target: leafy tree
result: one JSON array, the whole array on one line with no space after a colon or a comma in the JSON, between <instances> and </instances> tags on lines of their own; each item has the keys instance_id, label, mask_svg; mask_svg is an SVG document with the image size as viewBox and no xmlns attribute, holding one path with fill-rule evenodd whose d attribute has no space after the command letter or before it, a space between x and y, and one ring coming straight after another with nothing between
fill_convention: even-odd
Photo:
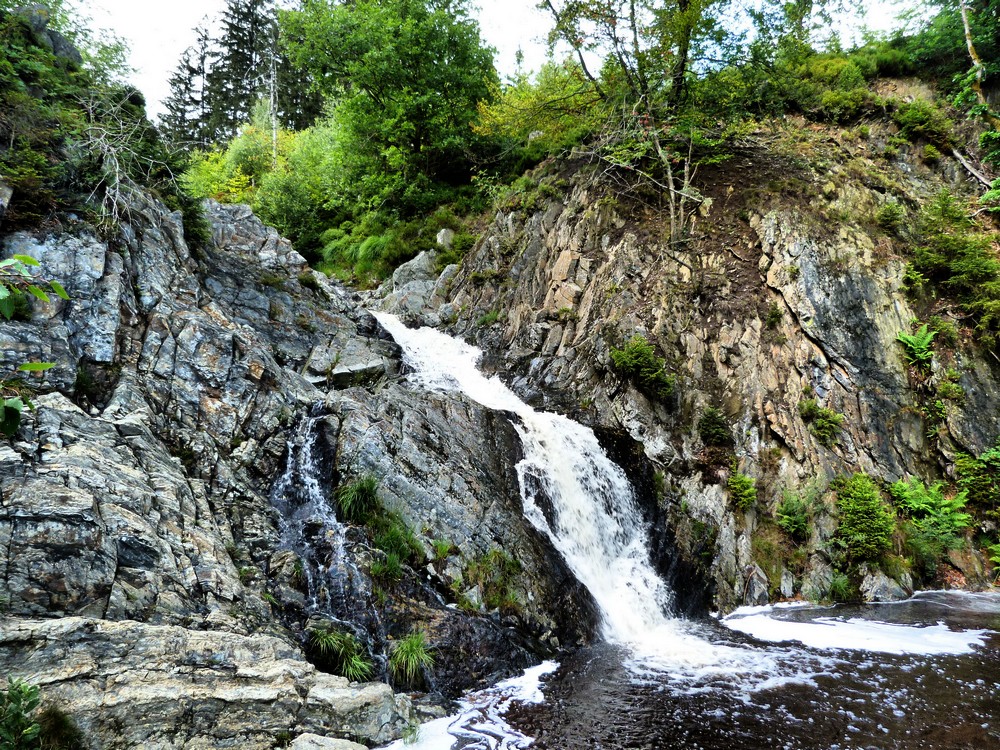
<instances>
[{"instance_id":1,"label":"leafy tree","mask_svg":"<svg viewBox=\"0 0 1000 750\"><path fill-rule=\"evenodd\" d=\"M496 79L491 50L485 47L464 0L362 0L338 5L324 0L306 0L301 10L281 13L282 40L293 63L308 71L315 85L334 105L333 116L340 129L344 191L338 201L355 209L387 208L406 214L429 209L442 189L464 183L470 177L475 141L470 127L479 101L488 98Z\"/></svg>"}]
</instances>

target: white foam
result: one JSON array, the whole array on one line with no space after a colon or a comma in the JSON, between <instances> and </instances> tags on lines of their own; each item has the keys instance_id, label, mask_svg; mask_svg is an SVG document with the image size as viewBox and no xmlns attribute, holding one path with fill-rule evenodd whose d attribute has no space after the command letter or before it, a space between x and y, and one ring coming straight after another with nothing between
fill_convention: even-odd
<instances>
[{"instance_id":1,"label":"white foam","mask_svg":"<svg viewBox=\"0 0 1000 750\"><path fill-rule=\"evenodd\" d=\"M942 623L925 626L895 624L856 618L819 617L805 622L780 619L763 612L742 615L738 611L722 620L723 625L768 642L781 642L794 641L812 648L828 650L857 650L902 655L906 654L927 655L956 655L970 652L977 646L985 645L987 630L952 630Z\"/></svg>"},{"instance_id":2,"label":"white foam","mask_svg":"<svg viewBox=\"0 0 1000 750\"><path fill-rule=\"evenodd\" d=\"M420 725L416 737L395 741L384 750L448 750L460 739L473 742L464 746L473 747L479 750L523 750L531 745L534 739L512 728L503 717L513 702L536 704L544 703L544 695L541 689L541 677L555 671L559 665L553 661L547 661L525 671L521 676L502 681L493 687L467 695L459 704L460 710L455 714Z\"/></svg>"}]
</instances>

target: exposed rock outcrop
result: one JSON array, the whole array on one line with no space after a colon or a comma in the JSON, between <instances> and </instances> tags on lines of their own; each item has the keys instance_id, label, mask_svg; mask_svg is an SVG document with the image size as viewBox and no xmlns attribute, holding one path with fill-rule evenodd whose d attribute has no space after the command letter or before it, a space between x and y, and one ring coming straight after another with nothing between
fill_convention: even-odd
<instances>
[{"instance_id":1,"label":"exposed rock outcrop","mask_svg":"<svg viewBox=\"0 0 1000 750\"><path fill-rule=\"evenodd\" d=\"M1000 436L1000 378L995 361L966 346L948 353L948 365L958 371L965 398L948 404L939 423L928 422L924 395L915 386L895 336L917 316L904 290L905 241L878 228L871 217L890 197L912 207L946 187L961 195L971 190L962 171L943 163L932 167L905 152L890 164L878 157L879 145L890 134L873 126L871 140L852 140L849 132L835 138L818 128L794 136L809 145L810 160L783 156L783 136L765 136L766 146L741 150L720 167L703 167L695 185L706 199L690 219L690 239L671 246L667 216L644 199L641 186L620 194L587 163L543 165L534 176L550 185L566 183L562 197L511 203L496 218L449 285L448 311L463 311L452 330L476 340L492 363L522 395L607 430L624 432L642 444L649 460L665 474L663 507L672 515L685 553L705 560L705 542L710 543L716 606L726 610L761 595L761 586L748 586L745 572L761 561L751 542L758 528L771 525L784 489L824 488L832 477L860 470L888 482L909 475L931 480L943 475L957 451L982 452ZM637 333L651 340L677 378L677 395L657 403L615 372L609 353ZM720 407L733 433L738 470L757 480L761 502L748 514L731 507L724 488L730 461L702 441L696 425L708 406ZM833 440L820 439L799 404L808 398L844 416ZM804 595L821 598L829 592L822 551L795 572ZM817 551L833 532L829 516L819 513L813 543ZM781 592L782 566L766 571L766 591ZM441 309L430 306L419 312L429 322Z\"/></svg>"},{"instance_id":2,"label":"exposed rock outcrop","mask_svg":"<svg viewBox=\"0 0 1000 750\"><path fill-rule=\"evenodd\" d=\"M446 560L406 574L391 595L352 601L353 615L379 610L370 642L383 677L388 638L422 627L438 658L426 685L449 695L506 675L536 659L533 653L587 637L591 629L585 601L556 553L522 520L513 468L518 445L509 422L454 395L427 399L400 383L398 350L352 294L309 269L302 257L244 207L209 205L213 244L194 252L184 240L179 217L148 198L131 205L120 235L109 243L79 221L47 234L16 233L0 239L4 253L32 255L69 292L70 300L32 301L29 321L0 322L0 362L5 373L30 360L52 361L56 366L29 383L40 391L14 439L0 446L0 571L6 610L0 652L0 671L41 683L46 700L62 703L104 747L223 747L236 736L248 747L271 747L279 735L309 733L379 744L399 735L412 718L409 703L380 683L361 687L316 671L303 652L309 599L295 573L304 563L282 545L281 523L269 496L287 461L290 431L309 413L322 413L328 460L317 479L329 496L336 484L367 470L380 475L382 500L414 529L429 552L432 538L456 544ZM515 584L525 606L512 618L447 607L468 563L496 547L518 556L523 573ZM372 559L366 534L352 529L344 550L363 577Z\"/></svg>"}]
</instances>

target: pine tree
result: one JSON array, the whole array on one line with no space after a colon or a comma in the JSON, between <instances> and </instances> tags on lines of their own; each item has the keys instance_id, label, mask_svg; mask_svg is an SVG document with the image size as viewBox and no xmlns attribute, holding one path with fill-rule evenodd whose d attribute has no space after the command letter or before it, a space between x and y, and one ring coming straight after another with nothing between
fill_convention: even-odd
<instances>
[{"instance_id":1,"label":"pine tree","mask_svg":"<svg viewBox=\"0 0 1000 750\"><path fill-rule=\"evenodd\" d=\"M218 54L208 31L204 26L196 27L197 41L183 53L180 63L169 80L171 95L164 103L166 113L161 121L161 130L169 141L179 144L207 146L213 142L214 134L209 124L209 103L207 93L207 79L208 71Z\"/></svg>"}]
</instances>

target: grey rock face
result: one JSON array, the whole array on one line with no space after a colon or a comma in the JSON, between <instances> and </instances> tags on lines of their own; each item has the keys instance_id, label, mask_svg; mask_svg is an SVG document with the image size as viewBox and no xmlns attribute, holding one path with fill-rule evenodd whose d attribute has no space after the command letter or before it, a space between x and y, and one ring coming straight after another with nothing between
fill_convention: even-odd
<instances>
[{"instance_id":1,"label":"grey rock face","mask_svg":"<svg viewBox=\"0 0 1000 750\"><path fill-rule=\"evenodd\" d=\"M314 408L324 413L330 456L322 481L327 490L362 471L379 473L384 501L418 534L429 553L432 538L452 540L458 552L407 577L383 604L365 599L350 603L348 617L382 606L375 646L422 626L438 654L426 686L453 694L531 664L540 638L552 648L589 637L588 601L559 558L521 516L514 467L519 443L508 420L456 397L430 397L399 382L399 351L355 296L308 268L300 255L243 207L208 204L214 243L194 252L184 240L179 217L151 200L138 199L114 248L80 223L69 234L0 236L1 252L30 254L69 291L70 301L32 302L30 321L0 322L0 366L5 372L28 360L55 361L56 367L31 381L40 392L14 440L0 444L0 568L7 608L0 638L0 670L41 682L44 695L60 701L104 747L211 748L238 739L245 748L271 747L280 733L359 738L378 745L398 736L411 718L409 704L381 683L358 686L316 671L300 650L308 607L295 552L280 549L281 531L269 492L285 466L290 429ZM507 549L523 566L515 592L524 605L518 618L466 613L445 602L475 556L497 548ZM346 550L364 576L373 554L361 529L350 529Z\"/></svg>"}]
</instances>

